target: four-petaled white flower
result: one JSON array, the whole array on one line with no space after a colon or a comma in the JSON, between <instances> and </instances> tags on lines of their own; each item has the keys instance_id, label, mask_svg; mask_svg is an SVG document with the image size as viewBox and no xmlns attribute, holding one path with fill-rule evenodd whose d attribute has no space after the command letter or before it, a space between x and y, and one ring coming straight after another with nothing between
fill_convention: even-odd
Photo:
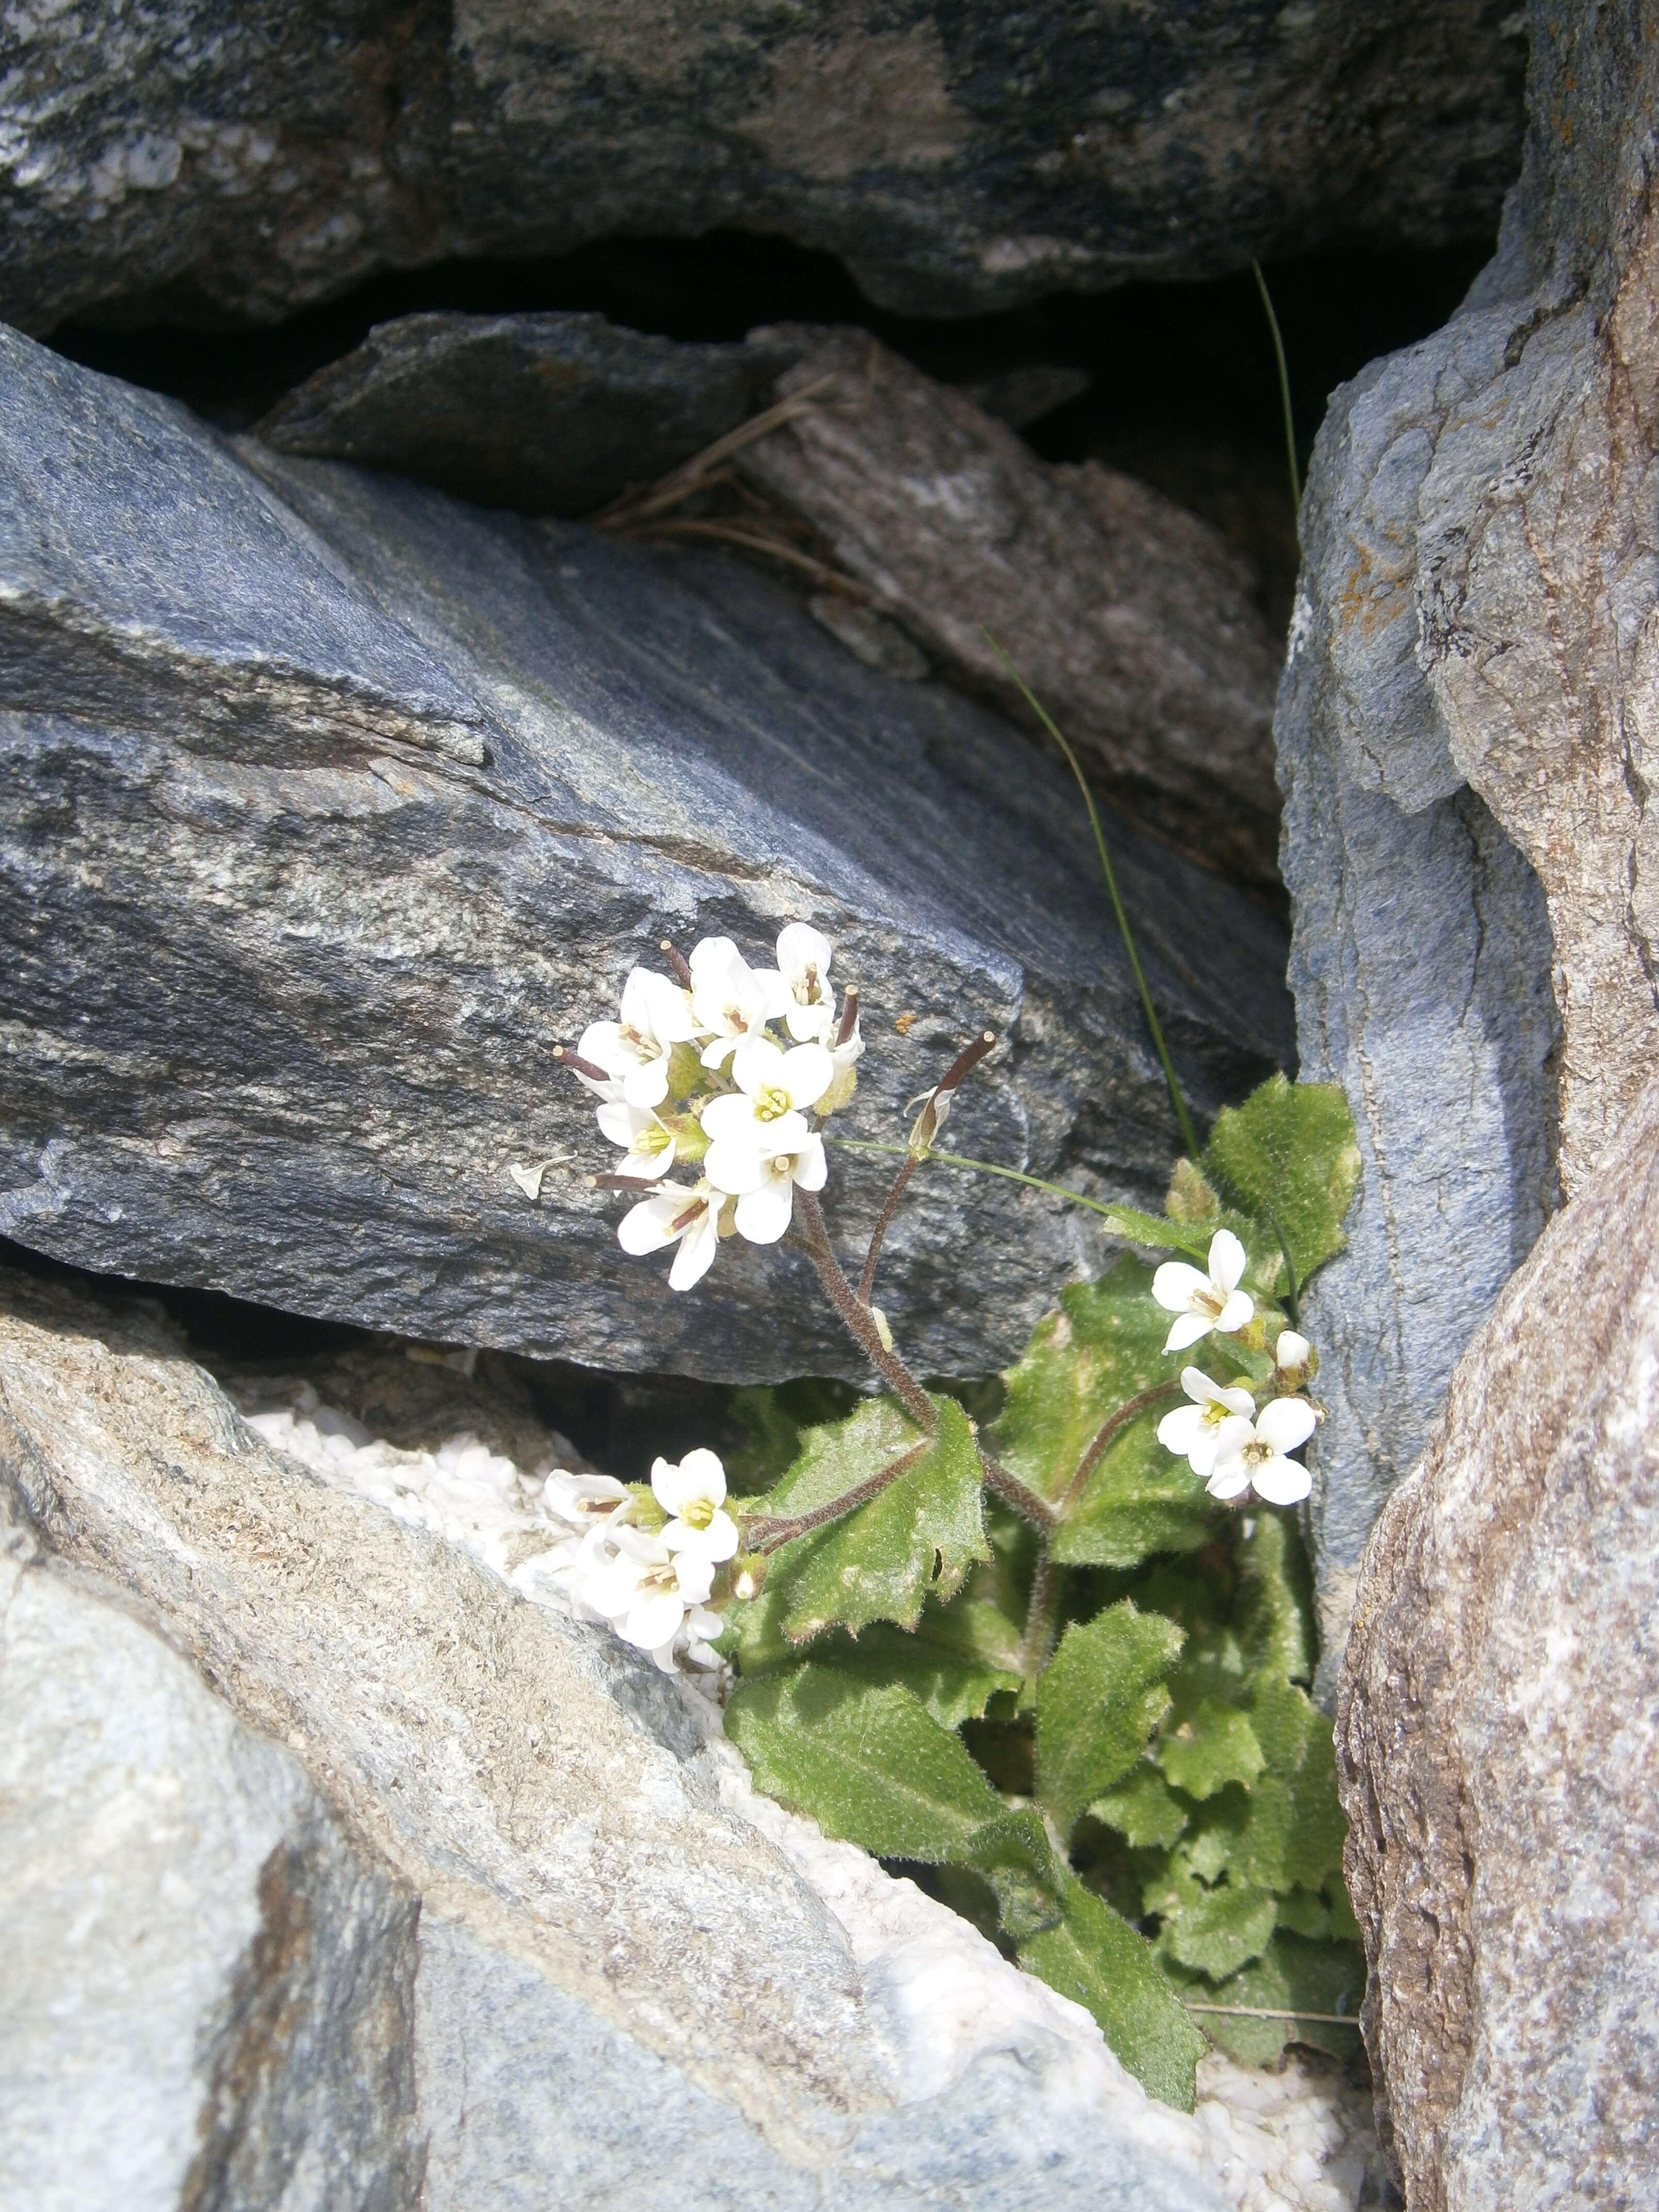
<instances>
[{"instance_id":1,"label":"four-petaled white flower","mask_svg":"<svg viewBox=\"0 0 1659 2212\"><path fill-rule=\"evenodd\" d=\"M690 996L678 984L639 967L629 972L623 994L619 1021L592 1024L584 1032L578 1047L579 1056L603 1068L620 1087L620 1097L629 1104L643 1109L655 1108L667 1097L669 1087L668 1063L674 1044L690 1042L699 1033ZM591 1090L600 1088L589 1079L582 1078Z\"/></svg>"},{"instance_id":2,"label":"four-petaled white flower","mask_svg":"<svg viewBox=\"0 0 1659 2212\"><path fill-rule=\"evenodd\" d=\"M1208 1249L1207 1273L1185 1262L1169 1262L1159 1267L1153 1278L1152 1294L1159 1306L1177 1316L1164 1344L1165 1353L1187 1348L1213 1330L1228 1334L1245 1328L1255 1310L1250 1295L1237 1287L1247 1261L1244 1249L1237 1236L1225 1229L1216 1231Z\"/></svg>"},{"instance_id":3,"label":"four-petaled white flower","mask_svg":"<svg viewBox=\"0 0 1659 2212\"><path fill-rule=\"evenodd\" d=\"M708 1039L701 1054L703 1066L719 1069L731 1055L737 1042L745 1037L760 1036L768 1020L783 1013L784 987L779 972L751 970L729 938L701 939L690 954L691 1002L697 1034Z\"/></svg>"},{"instance_id":4,"label":"four-petaled white flower","mask_svg":"<svg viewBox=\"0 0 1659 2212\"><path fill-rule=\"evenodd\" d=\"M805 923L790 923L781 932L776 946L782 1015L791 1036L799 1042L827 1041L835 1025L835 995L827 981L832 957L831 943L818 931Z\"/></svg>"},{"instance_id":5,"label":"four-petaled white flower","mask_svg":"<svg viewBox=\"0 0 1659 2212\"><path fill-rule=\"evenodd\" d=\"M718 1248L720 1213L728 1197L705 1176L691 1189L672 1184L634 1205L618 1224L618 1240L623 1250L636 1257L678 1244L668 1278L671 1289L682 1291L694 1286L711 1267Z\"/></svg>"},{"instance_id":6,"label":"four-petaled white flower","mask_svg":"<svg viewBox=\"0 0 1659 2212\"><path fill-rule=\"evenodd\" d=\"M828 1178L827 1158L822 1137L809 1132L794 1150L748 1155L748 1188L737 1193L733 1218L738 1231L750 1242L769 1243L779 1242L789 1228L793 1212L793 1191L796 1187L811 1193L823 1188Z\"/></svg>"},{"instance_id":7,"label":"four-petaled white flower","mask_svg":"<svg viewBox=\"0 0 1659 2212\"><path fill-rule=\"evenodd\" d=\"M694 1638L706 1639L719 1633L723 1625L719 1615L705 1609L711 1589L715 1563L697 1552L672 1553L662 1539L622 1522L594 1529L584 1541L577 1590L583 1602L611 1622L623 1639L650 1653L664 1670L672 1671L674 1641L687 1626Z\"/></svg>"},{"instance_id":8,"label":"four-petaled white flower","mask_svg":"<svg viewBox=\"0 0 1659 2212\"><path fill-rule=\"evenodd\" d=\"M740 1042L732 1056L732 1073L738 1091L711 1100L702 1113L702 1127L708 1139L708 1173L719 1188L738 1193L753 1182L752 1164L756 1157L800 1151L812 1133L805 1114L822 1097L834 1079L832 1055L819 1044L802 1044L784 1051L764 1037L757 1037Z\"/></svg>"},{"instance_id":9,"label":"four-petaled white flower","mask_svg":"<svg viewBox=\"0 0 1659 2212\"><path fill-rule=\"evenodd\" d=\"M1274 1505L1291 1505L1309 1496L1312 1481L1307 1468L1286 1456L1312 1436L1318 1419L1309 1401L1294 1396L1272 1399L1252 1420L1248 1416L1229 1417L1218 1432L1213 1467L1206 1485L1209 1493L1230 1501L1253 1489L1258 1497Z\"/></svg>"},{"instance_id":10,"label":"four-petaled white flower","mask_svg":"<svg viewBox=\"0 0 1659 2212\"><path fill-rule=\"evenodd\" d=\"M617 1102L601 1104L596 1115L601 1133L611 1142L623 1148L624 1155L616 1172L635 1177L655 1179L665 1175L673 1164L676 1152L676 1137L650 1109Z\"/></svg>"},{"instance_id":11,"label":"four-petaled white flower","mask_svg":"<svg viewBox=\"0 0 1659 2212\"><path fill-rule=\"evenodd\" d=\"M1219 1385L1197 1368L1189 1365L1182 1370L1180 1384L1192 1403L1171 1411L1159 1424L1157 1433L1160 1443L1172 1453L1186 1457L1194 1474L1207 1480L1214 1469L1219 1437L1229 1418L1252 1418L1255 1404L1249 1389Z\"/></svg>"},{"instance_id":12,"label":"four-petaled white flower","mask_svg":"<svg viewBox=\"0 0 1659 2212\"><path fill-rule=\"evenodd\" d=\"M739 1540L736 1522L724 1509L726 1485L722 1462L714 1451L701 1447L686 1453L677 1465L658 1457L652 1468L651 1486L659 1504L671 1518L659 1534L671 1553L696 1553L713 1565L723 1562L736 1554Z\"/></svg>"}]
</instances>

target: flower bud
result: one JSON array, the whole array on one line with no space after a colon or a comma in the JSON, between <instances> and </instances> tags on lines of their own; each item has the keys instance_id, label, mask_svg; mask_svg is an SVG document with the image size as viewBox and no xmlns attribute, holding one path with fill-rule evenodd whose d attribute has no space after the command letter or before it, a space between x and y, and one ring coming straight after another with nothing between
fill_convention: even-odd
<instances>
[{"instance_id":1,"label":"flower bud","mask_svg":"<svg viewBox=\"0 0 1659 2212\"><path fill-rule=\"evenodd\" d=\"M1285 1329L1279 1334L1274 1349L1278 1382L1283 1389L1292 1392L1304 1389L1317 1371L1319 1358L1307 1338L1294 1330Z\"/></svg>"},{"instance_id":2,"label":"flower bud","mask_svg":"<svg viewBox=\"0 0 1659 2212\"><path fill-rule=\"evenodd\" d=\"M751 1601L758 1596L764 1586L769 1563L765 1554L742 1554L733 1560L732 1566L732 1588L734 1597L744 1601Z\"/></svg>"}]
</instances>

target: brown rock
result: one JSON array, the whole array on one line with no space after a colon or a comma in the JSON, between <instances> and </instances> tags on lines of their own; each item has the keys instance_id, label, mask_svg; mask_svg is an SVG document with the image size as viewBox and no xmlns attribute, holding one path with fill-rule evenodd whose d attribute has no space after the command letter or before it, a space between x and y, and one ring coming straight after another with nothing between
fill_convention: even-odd
<instances>
[{"instance_id":1,"label":"brown rock","mask_svg":"<svg viewBox=\"0 0 1659 2212\"><path fill-rule=\"evenodd\" d=\"M1336 1748L1350 1833L1346 1870L1372 1968L1364 2023L1409 2212L1508 2212L1650 2203L1659 2165L1659 1082L1651 1082L1601 1166L1547 1231L1465 1357L1423 1462L1389 1503L1367 1552L1343 1676Z\"/></svg>"},{"instance_id":2,"label":"brown rock","mask_svg":"<svg viewBox=\"0 0 1659 2212\"><path fill-rule=\"evenodd\" d=\"M809 520L843 568L935 658L1031 729L1038 726L984 633L995 635L1070 738L1100 791L1170 842L1245 880L1276 881L1278 807L1270 729L1279 656L1252 598L1249 573L1215 530L1136 481L1097 465L1049 466L963 392L942 387L857 331L786 327L754 337L800 349L801 361L776 386L786 396L833 374L817 404L741 452L736 466L753 487Z\"/></svg>"}]
</instances>

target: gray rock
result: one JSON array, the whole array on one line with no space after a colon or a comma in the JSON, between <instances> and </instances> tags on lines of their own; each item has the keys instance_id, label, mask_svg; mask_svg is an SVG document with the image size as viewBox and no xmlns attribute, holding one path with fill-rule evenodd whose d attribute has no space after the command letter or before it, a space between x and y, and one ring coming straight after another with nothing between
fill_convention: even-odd
<instances>
[{"instance_id":1,"label":"gray rock","mask_svg":"<svg viewBox=\"0 0 1659 2212\"><path fill-rule=\"evenodd\" d=\"M459 4L419 0L392 16L313 0L257 22L221 0L136 8L75 0L16 21L0 100L0 314L40 331L67 314L276 317L380 270L464 254L543 255L611 234L700 234L722 223L775 233L842 255L874 298L908 313L961 313L1134 276L1195 276L1352 235L1425 245L1489 231L1518 156L1523 38L1505 0L1383 0L1370 9L1260 9L1231 0L1168 16L1077 4L1024 14L995 5L774 8L762 0L715 7Z\"/></svg>"},{"instance_id":2,"label":"gray rock","mask_svg":"<svg viewBox=\"0 0 1659 2212\"><path fill-rule=\"evenodd\" d=\"M1343 1678L1336 1744L1350 1832L1346 1872L1373 1968L1364 2019L1385 2129L1413 2212L1589 2212L1649 2202L1659 2157L1659 1965L1652 1901L1659 1836L1654 1722L1659 1702L1659 1082L1628 1112L1621 1135L1549 1227L1464 1358L1422 1464L1389 1501L1367 1553Z\"/></svg>"},{"instance_id":3,"label":"gray rock","mask_svg":"<svg viewBox=\"0 0 1659 2212\"><path fill-rule=\"evenodd\" d=\"M1148 2106L1101 2049L1042 2030L1018 2001L965 2071L921 2082L938 2037L866 1981L842 1927L775 1846L721 1802L714 1758L677 1686L607 1634L528 1602L472 1561L265 1447L147 1307L112 1307L9 1273L0 1282L0 1834L8 2000L0 2021L0 2200L5 2212L230 2212L276 2204L347 2212L535 2212L580 2202L607 2212L1221 2212L1225 2133ZM979 1948L951 1915L868 1871ZM1034 1987L986 1950L990 1969L1018 1993Z\"/></svg>"},{"instance_id":4,"label":"gray rock","mask_svg":"<svg viewBox=\"0 0 1659 2212\"><path fill-rule=\"evenodd\" d=\"M732 466L750 488L810 523L842 569L959 679L1037 732L1038 725L991 640L1002 647L1067 735L1096 786L1165 841L1234 877L1275 885L1278 812L1270 731L1279 651L1253 601L1251 577L1217 531L1139 482L1095 463L1051 467L962 391L945 389L857 330L787 326L757 334L799 354L778 392L811 403L734 456Z\"/></svg>"},{"instance_id":5,"label":"gray rock","mask_svg":"<svg viewBox=\"0 0 1659 2212\"><path fill-rule=\"evenodd\" d=\"M772 584L719 556L661 554L566 526L478 513L402 482L223 443L174 404L88 374L9 333L0 337L0 729L6 760L0 865L9 963L0 991L13 1042L0 1127L0 1229L78 1265L446 1340L744 1380L856 1368L799 1254L732 1244L695 1297L668 1292L665 1268L619 1253L617 1200L586 1183L611 1158L552 1049L613 1006L626 971L660 941L724 932L761 952L787 916L811 916L837 941L837 977L862 986L868 1039L853 1132L884 1139L963 1039L988 1024L1007 1040L951 1123L964 1152L1145 1203L1160 1199L1177 1139L1073 787L1002 723L936 684L896 682L861 665ZM925 1372L986 1371L1014 1351L1066 1277L1100 1255L1096 1232L1058 1205L939 1169L889 1240L883 1303ZM1237 1097L1290 1054L1282 937L1270 917L1216 878L1114 827L1118 866L1176 1060L1199 1112ZM874 1218L885 1164L839 1155L830 1219L848 1236ZM551 1159L538 1209L507 1178L509 1163Z\"/></svg>"},{"instance_id":6,"label":"gray rock","mask_svg":"<svg viewBox=\"0 0 1659 2212\"><path fill-rule=\"evenodd\" d=\"M1287 800L1284 868L1297 907L1292 956L1304 1073L1344 1080L1359 1125L1366 1170L1352 1252L1316 1288L1312 1319L1336 1350L1314 1512L1328 1633L1328 1688L1364 1528L1422 1445L1457 1355L1556 1202L1589 1176L1650 1070L1659 1037L1659 820L1650 803L1659 694L1650 472L1659 377L1652 311L1653 51L1640 10L1539 11L1534 24L1533 134L1498 257L1448 328L1339 393L1316 455L1304 517L1306 564L1276 731Z\"/></svg>"},{"instance_id":7,"label":"gray rock","mask_svg":"<svg viewBox=\"0 0 1659 2212\"><path fill-rule=\"evenodd\" d=\"M343 459L402 474L482 503L527 513L578 516L602 507L631 485L653 482L734 428L766 398L770 384L794 356L784 347L687 344L619 328L596 313L521 313L495 317L425 313L376 326L362 345L287 394L257 427L262 441L283 453Z\"/></svg>"}]
</instances>

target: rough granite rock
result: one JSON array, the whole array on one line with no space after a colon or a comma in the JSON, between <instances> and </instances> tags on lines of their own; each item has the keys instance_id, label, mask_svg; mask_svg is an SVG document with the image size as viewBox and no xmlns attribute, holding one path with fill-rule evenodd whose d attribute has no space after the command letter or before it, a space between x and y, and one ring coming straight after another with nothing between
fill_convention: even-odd
<instances>
[{"instance_id":1,"label":"rough granite rock","mask_svg":"<svg viewBox=\"0 0 1659 2212\"><path fill-rule=\"evenodd\" d=\"M955 1915L763 1800L679 1688L604 1631L530 1601L465 1554L264 1444L155 1313L7 1273L0 1287L0 1907L8 1968L0 2026L0 2206L12 2212L236 2212L277 2203L348 2212L525 2212L579 2203L612 2212L1334 2212L1343 2199L1320 2170L1353 2133L1308 2099L1275 2142L1270 2096L1214 2069L1197 2119L1153 2105L1109 2056L1086 2014L1010 1966Z\"/></svg>"},{"instance_id":2,"label":"rough granite rock","mask_svg":"<svg viewBox=\"0 0 1659 2212\"><path fill-rule=\"evenodd\" d=\"M773 380L794 357L787 348L684 343L622 328L595 313L554 313L483 316L432 312L377 325L363 344L285 395L257 427L263 441L284 453L347 460L407 476L481 503L532 514L582 515L602 507L631 485L653 482L734 428L768 398Z\"/></svg>"},{"instance_id":3,"label":"rough granite rock","mask_svg":"<svg viewBox=\"0 0 1659 2212\"><path fill-rule=\"evenodd\" d=\"M962 313L1132 276L1196 276L1351 234L1425 245L1489 231L1517 159L1523 43L1508 0L1388 0L1364 12L1200 0L1167 15L1073 0L1038 10L819 0L781 12L763 0L682 5L415 0L398 9L312 0L256 23L222 0L77 1L12 17L0 96L0 316L40 331L68 313L276 317L380 270L463 254L543 255L612 234L696 235L723 223L780 234L843 256L874 298L908 313Z\"/></svg>"},{"instance_id":4,"label":"rough granite rock","mask_svg":"<svg viewBox=\"0 0 1659 2212\"><path fill-rule=\"evenodd\" d=\"M1659 1033L1659 818L1650 805L1659 708L1659 538L1652 521L1652 452L1659 409L1659 216L1654 208L1656 50L1644 9L1534 10L1528 152L1496 258L1445 331L1373 368L1337 397L1310 470L1303 582L1276 728L1286 802L1284 869L1298 910L1292 952L1304 1076L1346 1083L1366 1165L1352 1252L1322 1279L1310 1302L1315 1331L1336 1353L1322 1382L1334 1413L1322 1438L1314 1512L1328 1648L1334 1661L1365 1527L1421 1449L1457 1355L1558 1200L1589 1175L1653 1064Z\"/></svg>"},{"instance_id":5,"label":"rough granite rock","mask_svg":"<svg viewBox=\"0 0 1659 2212\"><path fill-rule=\"evenodd\" d=\"M1350 1830L1346 1871L1372 1969L1364 2017L1384 2124L1413 2212L1601 2212L1650 2203L1659 2156L1659 1083L1651 1083L1603 1159L1549 1227L1462 1360L1423 1464L1390 1499L1367 1552L1343 1676L1336 1745Z\"/></svg>"},{"instance_id":6,"label":"rough granite rock","mask_svg":"<svg viewBox=\"0 0 1659 2212\"><path fill-rule=\"evenodd\" d=\"M1144 1203L1160 1200L1177 1139L1073 786L1003 724L939 684L896 681L860 665L773 584L718 555L660 553L562 525L480 513L405 483L223 442L181 410L0 333L0 915L12 957L0 981L9 1056L0 1127L0 1231L75 1264L435 1338L740 1380L857 1368L799 1254L731 1243L695 1298L669 1292L665 1266L620 1254L617 1200L586 1184L609 1161L583 1094L551 1054L615 1003L628 968L672 938L726 933L762 955L788 917L811 918L837 942L836 980L863 987L866 1050L853 1132L892 1138L903 1106L985 1024L1006 1040L957 1109L963 1151ZM1066 1278L1101 1250L1076 1213L1002 1182L937 1170L887 1242L883 1302L926 1372L984 1372L1009 1357ZM1239 1096L1291 1052L1281 935L1269 915L1213 878L1115 828L1118 864L1174 1053L1199 1112ZM841 1154L830 1197L832 1224L854 1233L873 1218L886 1164ZM538 1208L507 1176L512 1162L551 1161Z\"/></svg>"},{"instance_id":7,"label":"rough granite rock","mask_svg":"<svg viewBox=\"0 0 1659 2212\"><path fill-rule=\"evenodd\" d=\"M963 392L943 387L857 330L786 326L754 334L799 356L776 388L785 397L834 377L808 409L741 450L732 465L750 485L809 520L847 571L927 650L1017 720L1039 726L985 633L994 635L1063 729L1100 789L1164 838L1235 877L1276 884L1278 814L1270 725L1279 655L1254 601L1248 570L1214 529L1135 480L1094 463L1051 467Z\"/></svg>"}]
</instances>

